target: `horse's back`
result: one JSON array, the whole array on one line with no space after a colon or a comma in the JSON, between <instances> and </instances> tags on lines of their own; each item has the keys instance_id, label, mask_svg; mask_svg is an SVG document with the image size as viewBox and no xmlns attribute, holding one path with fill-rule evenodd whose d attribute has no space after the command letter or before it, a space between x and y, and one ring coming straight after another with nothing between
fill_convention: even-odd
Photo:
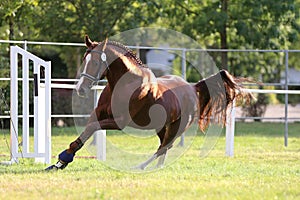
<instances>
[{"instance_id":1,"label":"horse's back","mask_svg":"<svg viewBox=\"0 0 300 200\"><path fill-rule=\"evenodd\" d=\"M178 76L174 75L166 75L168 76L164 76L157 78L157 80L158 86L161 91L163 95L162 96L163 98L168 97L166 98L171 98L177 102L178 105L179 103L180 110L186 110L184 111L190 110L194 110L194 107L197 106L197 100L198 102L197 94L193 86L186 81L182 78Z\"/></svg>"},{"instance_id":2,"label":"horse's back","mask_svg":"<svg viewBox=\"0 0 300 200\"><path fill-rule=\"evenodd\" d=\"M165 84L177 84L175 85L188 84L189 86L189 83L185 81L182 77L175 75L166 75L164 76L159 77L158 76L157 81Z\"/></svg>"},{"instance_id":3,"label":"horse's back","mask_svg":"<svg viewBox=\"0 0 300 200\"><path fill-rule=\"evenodd\" d=\"M187 94L194 96L195 94L195 88L182 78L178 76L174 75L167 75L165 76L164 76L157 78L158 87L159 87L164 90L175 90L181 93L186 95Z\"/></svg>"}]
</instances>

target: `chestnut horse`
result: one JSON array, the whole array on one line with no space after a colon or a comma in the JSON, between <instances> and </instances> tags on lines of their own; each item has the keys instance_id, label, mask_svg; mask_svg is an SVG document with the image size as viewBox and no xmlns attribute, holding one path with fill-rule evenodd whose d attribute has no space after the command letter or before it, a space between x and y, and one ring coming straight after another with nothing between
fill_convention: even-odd
<instances>
[{"instance_id":1,"label":"chestnut horse","mask_svg":"<svg viewBox=\"0 0 300 200\"><path fill-rule=\"evenodd\" d=\"M54 165L50 166L45 170L59 169L63 169L72 161L75 154L92 135L95 131L100 129L109 130L109 129L120 130L128 126L140 129L155 129L160 141L160 145L154 155L136 168L145 169L149 163L158 158L157 167L162 166L164 162L167 151L172 147L173 143L192 123L197 114L199 118L199 126L201 130L204 130L210 122L211 118L220 123L225 123L226 117L226 111L230 109L235 98L251 99L251 94L245 91L239 84L242 79L235 78L226 71L222 70L218 73L206 79L201 80L193 85L190 84L180 77L171 75L156 78L150 69L142 63L140 59L128 48L121 44L113 41L92 42L88 36L85 36L85 43L87 48L84 58L84 68L79 81L77 84L76 89L79 96L86 96L93 84L101 79L106 78L108 82L101 95L98 101L98 106L93 110L83 133L74 141L70 144L69 148L60 153L58 162Z\"/></svg>"}]
</instances>

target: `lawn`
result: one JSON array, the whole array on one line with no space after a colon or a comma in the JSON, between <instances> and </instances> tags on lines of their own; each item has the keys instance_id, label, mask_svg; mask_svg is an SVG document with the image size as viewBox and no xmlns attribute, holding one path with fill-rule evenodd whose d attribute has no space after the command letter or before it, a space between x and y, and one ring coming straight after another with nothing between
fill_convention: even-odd
<instances>
[{"instance_id":1,"label":"lawn","mask_svg":"<svg viewBox=\"0 0 300 200\"><path fill-rule=\"evenodd\" d=\"M224 133L219 137L213 150L205 157L199 157L200 149L205 137L200 133L192 139L191 145L183 155L162 169L144 173L137 171L137 173L113 169L109 167L107 163L84 157L92 154L87 147L78 152L77 157L65 170L50 173L42 170L48 165L34 163L32 159L20 159L20 163L10 166L0 166L0 199L219 199L300 199L300 123L289 124L289 147L284 147L283 133L284 125L279 123L236 123L236 131L234 157L225 157L225 140ZM53 128L52 144L54 156L67 147L70 142L78 136L73 128ZM138 149L153 152L157 149L157 138L151 137L144 143L154 143L153 147L147 144L144 148L133 143L128 138L109 131L107 139L118 142L129 150ZM1 134L0 148L1 160L7 160L8 151L7 142L9 138L8 133ZM116 163L122 158L117 158ZM52 162L56 161L55 157Z\"/></svg>"}]
</instances>

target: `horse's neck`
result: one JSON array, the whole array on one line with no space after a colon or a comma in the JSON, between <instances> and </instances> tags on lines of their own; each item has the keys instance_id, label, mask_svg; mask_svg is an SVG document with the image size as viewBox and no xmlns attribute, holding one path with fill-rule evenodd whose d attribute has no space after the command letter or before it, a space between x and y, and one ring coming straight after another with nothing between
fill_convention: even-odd
<instances>
[{"instance_id":1,"label":"horse's neck","mask_svg":"<svg viewBox=\"0 0 300 200\"><path fill-rule=\"evenodd\" d=\"M139 65L142 63L137 62L135 58L131 58L130 56L125 55L124 49L120 50L112 49L111 52L113 56L112 57L114 60L111 64L109 68L109 73L108 71L107 77L110 87L114 88L117 84L122 87L122 86L126 86L131 85L134 81L134 84L141 84L144 82L146 82L151 79L153 74L152 73L149 69Z\"/></svg>"},{"instance_id":2,"label":"horse's neck","mask_svg":"<svg viewBox=\"0 0 300 200\"><path fill-rule=\"evenodd\" d=\"M109 66L109 70L107 74L107 79L109 84L112 90L117 84L119 88L127 85L134 81L137 81L143 78L138 78L141 77L134 72L136 71L133 71L127 68L127 67L120 59L116 61L113 64Z\"/></svg>"},{"instance_id":3,"label":"horse's neck","mask_svg":"<svg viewBox=\"0 0 300 200\"><path fill-rule=\"evenodd\" d=\"M150 86L147 84L154 82L155 77L154 75L149 69L145 68L141 68L138 72L137 74L137 71L131 71L129 70L125 73L120 73L116 76L113 75L113 72L107 76L109 86L112 91L117 87L118 89L123 88L126 90L130 89L131 90L135 90L146 85Z\"/></svg>"}]
</instances>

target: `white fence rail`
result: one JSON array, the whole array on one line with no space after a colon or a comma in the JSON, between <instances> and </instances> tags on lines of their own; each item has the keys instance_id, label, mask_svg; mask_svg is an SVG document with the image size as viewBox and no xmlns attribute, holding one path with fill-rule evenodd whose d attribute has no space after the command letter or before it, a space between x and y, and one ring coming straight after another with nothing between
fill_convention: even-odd
<instances>
[{"instance_id":1,"label":"white fence rail","mask_svg":"<svg viewBox=\"0 0 300 200\"><path fill-rule=\"evenodd\" d=\"M227 119L228 119L226 123L226 147L225 154L228 156L232 157L234 154L234 145L235 125L236 114L235 109L235 104L234 102L234 106L230 114ZM300 90L271 90L253 89L245 89L253 93L275 94L300 94ZM288 143L288 137L287 124L286 122L285 126L284 143L286 147ZM288 117L287 112L287 108L285 108L285 121L287 121Z\"/></svg>"},{"instance_id":2,"label":"white fence rail","mask_svg":"<svg viewBox=\"0 0 300 200\"><path fill-rule=\"evenodd\" d=\"M293 85L297 86L300 84L292 84L288 82L287 78L287 74L289 67L289 53L300 53L300 50L266 50L248 49L244 50L232 49L197 49L175 48L148 47L135 46L129 46L129 48L140 49L151 49L172 50L181 51L182 59L181 65L182 73L182 77L185 77L186 67L185 56L188 51L197 51L201 52L205 51L210 52L271 52L281 52L285 54L285 60L284 64L285 68L285 77L284 84L280 83L269 83L265 85L272 85L283 86L285 90L257 90L251 89L250 91L254 93L262 93L269 94L267 93L285 94L285 127L284 136L285 140L284 143L286 147L288 143L287 141L288 135L288 117L287 113L288 109L288 95L293 94L299 94L299 91L288 90L288 86ZM84 43L69 43L47 42L23 41L18 41L0 40L0 43L21 44L25 45L24 46L25 51L28 45L48 45L71 46L84 46ZM62 87L66 89L73 89L74 85L51 84L51 88L55 88ZM12 123L17 124L17 120L16 116L18 112L14 107L11 112L14 116ZM28 147L28 139L23 139L23 143L25 140L25 149L24 154L33 155L27 151ZM28 131L25 125L28 124L28 118L23 121L23 128L27 136ZM23 96L27 97L25 96L29 93L24 92L28 91L26 83L23 83ZM50 117L76 117L75 115L58 115L54 114ZM226 146L227 155L233 154L233 150ZM12 97L16 97L18 93L17 90L11 90L12 94L11 93ZM228 132L234 134L234 120L230 127L231 131ZM14 151L16 155L20 156L20 154L17 150L18 146L14 146ZM0 78L0 81L8 81L12 79L12 78ZM11 87L17 87L17 83L16 81L12 81ZM232 143L233 148L233 137L228 139L228 144ZM28 111L28 107L24 105L23 109L23 113ZM13 70L10 75L17 76L17 72ZM47 64L47 62L38 62L37 66L43 64ZM16 55L12 56L12 52L11 54L11 60L13 60L12 58L17 59ZM12 65L17 66L17 63L13 63L18 61L11 61ZM55 79L55 81L67 81L64 79ZM14 101L13 105L17 105L18 101L16 100L12 100ZM39 153L37 149L37 155L41 157L43 153ZM45 89L40 89L39 93L44 91L49 92ZM28 62L28 58L23 59L24 63ZM0 118L9 118L9 116L0 116ZM16 80L19 81L23 78L16 77ZM24 72L23 76L28 76L27 72ZM40 102L40 100L35 100L36 102ZM50 116L48 113L46 119ZM24 51L20 47L20 51ZM72 79L72 81L76 81L76 79ZM27 115L30 117L32 115ZM27 81L31 79L27 79ZM83 116L76 116L81 117Z\"/></svg>"}]
</instances>

